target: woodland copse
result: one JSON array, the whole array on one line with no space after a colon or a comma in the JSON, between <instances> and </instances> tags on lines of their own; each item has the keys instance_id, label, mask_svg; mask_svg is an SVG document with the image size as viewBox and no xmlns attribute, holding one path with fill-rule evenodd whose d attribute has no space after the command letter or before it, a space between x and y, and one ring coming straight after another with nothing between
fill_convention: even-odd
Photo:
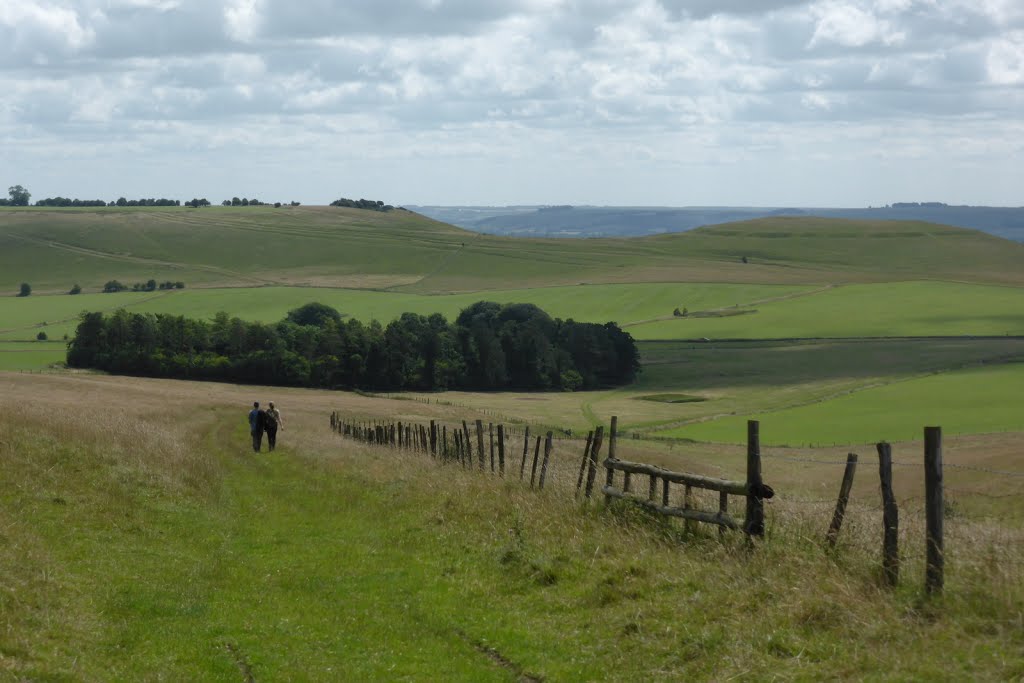
<instances>
[{"instance_id":1,"label":"woodland copse","mask_svg":"<svg viewBox=\"0 0 1024 683\"><path fill-rule=\"evenodd\" d=\"M408 312L385 326L375 320L367 324L343 317L334 309L316 302L294 310L278 324L247 322L221 311L210 321L171 315L130 313L122 309L108 316L100 312L84 312L67 352L67 365L132 375L212 380L292 386L381 390L508 389L531 390L572 390L624 385L633 381L639 370L639 353L631 336L613 323L582 323L552 318L535 305L478 302L463 310L452 325L440 314L424 316Z\"/></svg>"}]
</instances>

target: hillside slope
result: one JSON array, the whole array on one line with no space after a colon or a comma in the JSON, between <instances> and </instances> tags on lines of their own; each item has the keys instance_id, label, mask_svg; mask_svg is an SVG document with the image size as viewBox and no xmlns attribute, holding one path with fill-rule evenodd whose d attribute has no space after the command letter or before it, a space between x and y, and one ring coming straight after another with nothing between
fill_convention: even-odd
<instances>
[{"instance_id":1,"label":"hillside slope","mask_svg":"<svg viewBox=\"0 0 1024 683\"><path fill-rule=\"evenodd\" d=\"M640 238L578 240L520 239L476 234L405 211L379 213L354 209L303 207L285 209L216 207L198 210L181 208L103 209L0 209L0 291L15 292L20 282L29 282L38 293L67 291L76 281L89 292L99 290L106 281L181 280L193 286L255 286L274 284L401 290L420 293L471 291L514 287L636 282L712 282L812 284L932 279L1024 285L1024 245L968 230L925 223L781 217L703 228L686 233Z\"/></svg>"}]
</instances>

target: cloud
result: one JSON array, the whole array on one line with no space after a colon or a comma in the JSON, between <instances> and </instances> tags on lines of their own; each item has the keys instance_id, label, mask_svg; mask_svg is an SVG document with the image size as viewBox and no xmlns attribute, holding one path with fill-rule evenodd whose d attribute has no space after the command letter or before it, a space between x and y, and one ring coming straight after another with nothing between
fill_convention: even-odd
<instances>
[{"instance_id":1,"label":"cloud","mask_svg":"<svg viewBox=\"0 0 1024 683\"><path fill-rule=\"evenodd\" d=\"M0 2L0 141L6 142L0 172L39 167L51 149L85 160L98 141L108 141L103 155L126 154L106 172L114 179L139 156L176 158L181 149L248 174L249 144L284 154L304 147L331 169L336 162L411 165L430 177L429 158L447 159L452 179L465 177L454 168L457 160L507 178L506 163L531 173L533 159L551 159L552 168L584 163L590 154L613 176L617 154L639 180L634 196L657 186L643 165L671 164L677 156L714 167L756 165L779 148L854 164L881 157L851 153L860 144L890 160L931 154L932 163L959 163L970 150L991 150L994 168L1006 169L1013 146L987 143L1012 138L1024 118L1024 4L1010 0L346 0L23 0ZM961 125L958 146L936 144L928 136L953 133ZM878 131L898 130L908 142L889 147ZM523 181L510 187L550 187ZM839 132L830 143L826 127Z\"/></svg>"}]
</instances>

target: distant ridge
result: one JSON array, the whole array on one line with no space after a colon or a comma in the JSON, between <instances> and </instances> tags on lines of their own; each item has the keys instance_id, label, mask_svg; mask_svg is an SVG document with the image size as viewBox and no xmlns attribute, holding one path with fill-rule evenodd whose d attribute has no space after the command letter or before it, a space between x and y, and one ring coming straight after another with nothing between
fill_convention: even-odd
<instances>
[{"instance_id":1,"label":"distant ridge","mask_svg":"<svg viewBox=\"0 0 1024 683\"><path fill-rule=\"evenodd\" d=\"M594 206L514 207L409 206L409 210L474 231L502 235L568 237L636 236L685 231L703 226L782 215L873 220L916 220L978 230L1004 238L1024 243L1024 207L955 206L937 202L897 202L885 207L853 208L689 207L598 207Z\"/></svg>"}]
</instances>

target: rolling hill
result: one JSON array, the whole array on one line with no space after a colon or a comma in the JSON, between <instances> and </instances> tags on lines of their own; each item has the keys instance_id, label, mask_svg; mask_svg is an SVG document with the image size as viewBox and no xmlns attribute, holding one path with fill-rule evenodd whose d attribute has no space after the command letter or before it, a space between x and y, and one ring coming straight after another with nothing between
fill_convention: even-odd
<instances>
[{"instance_id":1,"label":"rolling hill","mask_svg":"<svg viewBox=\"0 0 1024 683\"><path fill-rule=\"evenodd\" d=\"M685 282L788 284L827 284L922 279L1024 285L1024 245L974 231L926 223L782 217L755 220L654 237L580 240L520 239L476 234L402 210L385 213L329 207L270 208L266 207L49 209L0 208L0 291L15 293L20 282L29 282L37 293L64 293L77 282L89 293L113 278L128 283L151 279L185 281L189 287L296 285L403 291L413 293L445 293L591 283Z\"/></svg>"}]
</instances>

